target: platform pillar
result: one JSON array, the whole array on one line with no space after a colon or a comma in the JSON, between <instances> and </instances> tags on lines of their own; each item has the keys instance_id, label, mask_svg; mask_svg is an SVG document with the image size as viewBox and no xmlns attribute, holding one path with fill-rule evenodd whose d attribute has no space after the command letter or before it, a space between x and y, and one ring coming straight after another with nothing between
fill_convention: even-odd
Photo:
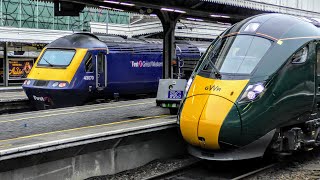
<instances>
[{"instance_id":1,"label":"platform pillar","mask_svg":"<svg viewBox=\"0 0 320 180\"><path fill-rule=\"evenodd\" d=\"M3 82L5 87L6 87L10 84L8 82L9 76L9 69L8 54L8 42L5 42L3 45Z\"/></svg>"},{"instance_id":2,"label":"platform pillar","mask_svg":"<svg viewBox=\"0 0 320 180\"><path fill-rule=\"evenodd\" d=\"M171 78L172 74L171 66L171 62L173 58L175 55L175 45L174 43L175 39L174 35L176 23L180 16L181 15L173 12L161 11L159 11L156 13L160 20L161 20L163 28L163 63L162 78L166 79Z\"/></svg>"}]
</instances>

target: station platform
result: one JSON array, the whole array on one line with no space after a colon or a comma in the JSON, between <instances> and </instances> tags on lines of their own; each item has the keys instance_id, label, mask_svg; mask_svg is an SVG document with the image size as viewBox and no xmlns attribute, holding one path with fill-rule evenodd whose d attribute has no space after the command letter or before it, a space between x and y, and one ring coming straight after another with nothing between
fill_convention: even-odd
<instances>
[{"instance_id":1,"label":"station platform","mask_svg":"<svg viewBox=\"0 0 320 180\"><path fill-rule=\"evenodd\" d=\"M8 87L0 87L0 92L10 92L19 91L23 91L22 86L10 86Z\"/></svg>"},{"instance_id":2,"label":"station platform","mask_svg":"<svg viewBox=\"0 0 320 180\"><path fill-rule=\"evenodd\" d=\"M31 108L28 98L24 92L21 86L16 86L18 87L0 87L0 114L5 113L16 112L20 112L26 110L30 110Z\"/></svg>"},{"instance_id":3,"label":"station platform","mask_svg":"<svg viewBox=\"0 0 320 180\"><path fill-rule=\"evenodd\" d=\"M22 89L20 90L9 91L5 90L0 90L0 103L3 102L21 101L25 101L29 99L27 97L26 95Z\"/></svg>"},{"instance_id":4,"label":"station platform","mask_svg":"<svg viewBox=\"0 0 320 180\"><path fill-rule=\"evenodd\" d=\"M81 143L87 143L93 141L107 139L113 136L117 136L125 134L131 134L137 131L147 131L151 129L163 128L163 126L175 126L176 116L171 116L168 109L157 107L154 98L150 99L145 99L107 103L93 105L79 106L67 108L55 109L31 112L6 115L0 115L0 161L23 156L30 154L40 153L46 151L54 146L55 150L59 149L59 144L62 148L66 148L66 144L70 146Z\"/></svg>"}]
</instances>

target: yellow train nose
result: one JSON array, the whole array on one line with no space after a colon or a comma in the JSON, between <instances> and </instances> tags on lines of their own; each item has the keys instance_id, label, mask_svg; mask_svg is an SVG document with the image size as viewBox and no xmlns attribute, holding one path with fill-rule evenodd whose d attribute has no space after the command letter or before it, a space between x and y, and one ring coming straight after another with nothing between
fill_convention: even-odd
<instances>
[{"instance_id":1,"label":"yellow train nose","mask_svg":"<svg viewBox=\"0 0 320 180\"><path fill-rule=\"evenodd\" d=\"M186 141L192 145L208 149L221 149L218 142L220 130L227 116L234 105L235 102L247 84L249 80L221 80L206 78L197 75L194 80L191 86L179 117L181 133Z\"/></svg>"},{"instance_id":2,"label":"yellow train nose","mask_svg":"<svg viewBox=\"0 0 320 180\"><path fill-rule=\"evenodd\" d=\"M220 149L218 141L219 137L219 133L222 125L226 117L234 104L234 103L222 97L215 95L199 95L186 99L184 107L181 114L180 121L180 126L182 134L185 140L189 143L195 146L200 146L207 149Z\"/></svg>"}]
</instances>

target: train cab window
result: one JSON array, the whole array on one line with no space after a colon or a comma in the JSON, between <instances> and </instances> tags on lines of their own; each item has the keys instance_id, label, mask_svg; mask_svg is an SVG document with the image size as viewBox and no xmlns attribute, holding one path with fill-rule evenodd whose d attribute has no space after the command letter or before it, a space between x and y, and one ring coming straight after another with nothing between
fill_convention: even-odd
<instances>
[{"instance_id":1,"label":"train cab window","mask_svg":"<svg viewBox=\"0 0 320 180\"><path fill-rule=\"evenodd\" d=\"M98 70L99 73L104 72L104 68L105 64L104 66L105 61L105 57L104 54L100 53L97 55Z\"/></svg>"},{"instance_id":2,"label":"train cab window","mask_svg":"<svg viewBox=\"0 0 320 180\"><path fill-rule=\"evenodd\" d=\"M93 72L93 68L92 55L91 53L87 53L86 57L84 58L86 59L85 64L85 71L88 72Z\"/></svg>"},{"instance_id":3,"label":"train cab window","mask_svg":"<svg viewBox=\"0 0 320 180\"><path fill-rule=\"evenodd\" d=\"M211 46L204 56L203 60L202 71L206 73L208 72L212 74L215 70L214 69L218 69L221 73L242 74L250 74L254 69L266 53L271 46L271 41L267 39L259 37L247 35L240 35L236 36L233 36L222 39L213 46Z\"/></svg>"},{"instance_id":4,"label":"train cab window","mask_svg":"<svg viewBox=\"0 0 320 180\"><path fill-rule=\"evenodd\" d=\"M292 58L292 63L295 64L304 63L307 59L308 52L308 48L306 47L303 48L294 54Z\"/></svg>"},{"instance_id":5,"label":"train cab window","mask_svg":"<svg viewBox=\"0 0 320 180\"><path fill-rule=\"evenodd\" d=\"M67 67L71 62L76 52L75 50L57 49L47 49L41 57L38 63L39 66L58 67Z\"/></svg>"}]
</instances>

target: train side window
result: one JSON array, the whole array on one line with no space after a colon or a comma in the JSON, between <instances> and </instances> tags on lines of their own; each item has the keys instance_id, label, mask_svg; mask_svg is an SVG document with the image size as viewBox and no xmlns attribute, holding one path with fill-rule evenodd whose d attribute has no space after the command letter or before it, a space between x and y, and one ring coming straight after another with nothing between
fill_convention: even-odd
<instances>
[{"instance_id":1,"label":"train side window","mask_svg":"<svg viewBox=\"0 0 320 180\"><path fill-rule=\"evenodd\" d=\"M309 48L305 47L303 48L294 54L292 58L292 63L295 64L304 63L306 61L308 53L308 49Z\"/></svg>"},{"instance_id":2,"label":"train side window","mask_svg":"<svg viewBox=\"0 0 320 180\"><path fill-rule=\"evenodd\" d=\"M105 62L104 58L104 54L100 53L99 53L97 57L98 65L98 72L100 73L104 72L104 62Z\"/></svg>"},{"instance_id":3,"label":"train side window","mask_svg":"<svg viewBox=\"0 0 320 180\"><path fill-rule=\"evenodd\" d=\"M93 72L93 68L92 55L93 54L89 53L86 55L85 67L85 71L88 72Z\"/></svg>"}]
</instances>

